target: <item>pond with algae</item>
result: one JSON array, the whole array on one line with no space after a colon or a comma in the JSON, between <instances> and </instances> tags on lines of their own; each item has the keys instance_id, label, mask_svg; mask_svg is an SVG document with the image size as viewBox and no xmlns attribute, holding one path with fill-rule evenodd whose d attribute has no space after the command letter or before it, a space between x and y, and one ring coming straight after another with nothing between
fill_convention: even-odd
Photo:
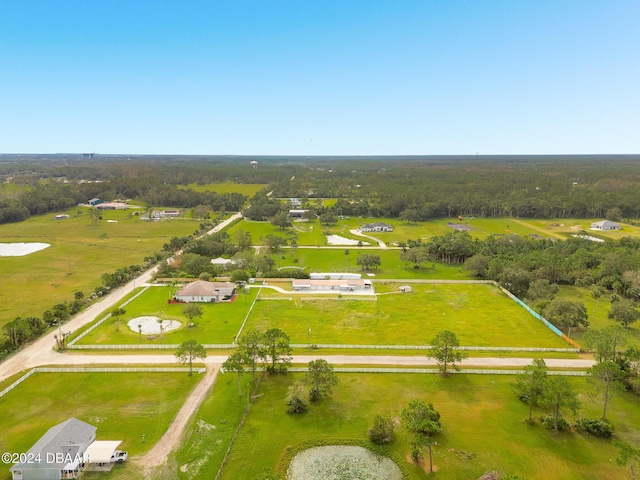
<instances>
[{"instance_id":1,"label":"pond with algae","mask_svg":"<svg viewBox=\"0 0 640 480\"><path fill-rule=\"evenodd\" d=\"M391 459L376 454L362 447L338 445L340 446L326 446L310 448L299 453L293 458L288 469L286 479L291 480L402 480L402 474L399 468Z\"/></svg>"}]
</instances>

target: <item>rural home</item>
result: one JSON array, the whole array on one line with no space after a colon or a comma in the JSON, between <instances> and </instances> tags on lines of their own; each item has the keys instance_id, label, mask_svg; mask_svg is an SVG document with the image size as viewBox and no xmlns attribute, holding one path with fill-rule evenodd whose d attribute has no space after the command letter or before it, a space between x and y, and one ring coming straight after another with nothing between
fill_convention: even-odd
<instances>
[{"instance_id":1,"label":"rural home","mask_svg":"<svg viewBox=\"0 0 640 480\"><path fill-rule=\"evenodd\" d=\"M77 479L83 464L83 456L88 447L95 441L96 427L75 418L71 418L49 429L29 450L23 457L24 463L16 463L10 469L12 480L50 480Z\"/></svg>"},{"instance_id":2,"label":"rural home","mask_svg":"<svg viewBox=\"0 0 640 480\"><path fill-rule=\"evenodd\" d=\"M369 223L361 225L360 230L363 232L392 232L394 228L390 225L382 222L372 222L374 223Z\"/></svg>"},{"instance_id":3,"label":"rural home","mask_svg":"<svg viewBox=\"0 0 640 480\"><path fill-rule=\"evenodd\" d=\"M292 209L288 212L290 217L295 218L302 218L310 211L307 209Z\"/></svg>"},{"instance_id":4,"label":"rural home","mask_svg":"<svg viewBox=\"0 0 640 480\"><path fill-rule=\"evenodd\" d=\"M236 293L235 284L228 282L210 282L202 280L198 280L184 286L174 295L174 299L179 302L211 302L232 301Z\"/></svg>"},{"instance_id":5,"label":"rural home","mask_svg":"<svg viewBox=\"0 0 640 480\"><path fill-rule=\"evenodd\" d=\"M104 202L97 205L96 206L97 209L102 210L126 210L130 207L126 203L120 202Z\"/></svg>"},{"instance_id":6,"label":"rural home","mask_svg":"<svg viewBox=\"0 0 640 480\"><path fill-rule=\"evenodd\" d=\"M234 261L230 259L226 259L222 257L217 257L219 258L212 259L210 263L214 265L223 266L223 267L230 264L234 264L235 262Z\"/></svg>"},{"instance_id":7,"label":"rural home","mask_svg":"<svg viewBox=\"0 0 640 480\"><path fill-rule=\"evenodd\" d=\"M362 292L368 291L373 293L372 283L370 280L354 279L330 280L293 279L292 282L293 291L300 292L308 291L321 292L333 292L337 293Z\"/></svg>"},{"instance_id":8,"label":"rural home","mask_svg":"<svg viewBox=\"0 0 640 480\"><path fill-rule=\"evenodd\" d=\"M91 206L95 206L104 202L102 200L98 198L93 198L89 200L88 200L87 204Z\"/></svg>"},{"instance_id":9,"label":"rural home","mask_svg":"<svg viewBox=\"0 0 640 480\"><path fill-rule=\"evenodd\" d=\"M608 220L605 220L593 223L592 223L590 228L592 229L599 230L620 230L621 226L618 224L614 222Z\"/></svg>"}]
</instances>

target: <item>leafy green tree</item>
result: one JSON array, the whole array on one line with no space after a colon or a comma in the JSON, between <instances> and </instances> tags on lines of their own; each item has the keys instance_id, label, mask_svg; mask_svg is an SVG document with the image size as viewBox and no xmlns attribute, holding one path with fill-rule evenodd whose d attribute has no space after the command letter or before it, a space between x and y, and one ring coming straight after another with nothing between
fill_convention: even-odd
<instances>
[{"instance_id":1,"label":"leafy green tree","mask_svg":"<svg viewBox=\"0 0 640 480\"><path fill-rule=\"evenodd\" d=\"M532 424L532 415L533 407L538 405L539 400L541 399L544 392L545 383L547 378L547 368L543 359L534 359L531 364L524 367L523 372L516 375L514 381L511 385L517 395L529 405L529 415L528 422Z\"/></svg>"},{"instance_id":2,"label":"leafy green tree","mask_svg":"<svg viewBox=\"0 0 640 480\"><path fill-rule=\"evenodd\" d=\"M555 375L547 378L543 395L541 401L542 405L553 408L553 424L555 432L559 430L559 421L561 417L560 410L561 407L566 407L575 414L580 407L580 403L577 398L577 394L565 376Z\"/></svg>"},{"instance_id":3,"label":"leafy green tree","mask_svg":"<svg viewBox=\"0 0 640 480\"><path fill-rule=\"evenodd\" d=\"M422 213L419 208L408 208L399 213L399 219L408 223L415 223L419 222L422 218Z\"/></svg>"},{"instance_id":4,"label":"leafy green tree","mask_svg":"<svg viewBox=\"0 0 640 480\"><path fill-rule=\"evenodd\" d=\"M303 382L297 381L288 388L286 399L287 409L287 413L302 413L306 411L308 407L309 395L308 391L304 387Z\"/></svg>"},{"instance_id":5,"label":"leafy green tree","mask_svg":"<svg viewBox=\"0 0 640 480\"><path fill-rule=\"evenodd\" d=\"M246 282L251 278L249 274L246 270L242 270L238 269L231 272L230 281L236 284L239 284L243 282Z\"/></svg>"},{"instance_id":6,"label":"leafy green tree","mask_svg":"<svg viewBox=\"0 0 640 480\"><path fill-rule=\"evenodd\" d=\"M636 468L640 463L640 448L634 448L632 445L625 441L613 440L612 444L618 449L618 456L615 462L620 466L630 465L631 476L632 480L636 480Z\"/></svg>"},{"instance_id":7,"label":"leafy green tree","mask_svg":"<svg viewBox=\"0 0 640 480\"><path fill-rule=\"evenodd\" d=\"M534 302L541 300L552 300L555 296L559 289L558 285L550 283L548 279L540 279L532 281L526 294L526 297L529 301Z\"/></svg>"},{"instance_id":8,"label":"leafy green tree","mask_svg":"<svg viewBox=\"0 0 640 480\"><path fill-rule=\"evenodd\" d=\"M246 232L242 229L238 229L235 233L235 241L237 245L240 250L247 250L251 248L252 244L252 237L250 232Z\"/></svg>"},{"instance_id":9,"label":"leafy green tree","mask_svg":"<svg viewBox=\"0 0 640 480\"><path fill-rule=\"evenodd\" d=\"M278 328L271 328L264 333L264 344L266 356L271 364L267 369L274 374L277 371L284 372L291 363L291 355L292 349L290 346L290 340L288 335Z\"/></svg>"},{"instance_id":10,"label":"leafy green tree","mask_svg":"<svg viewBox=\"0 0 640 480\"><path fill-rule=\"evenodd\" d=\"M119 319L119 317L126 314L126 310L120 307L116 307L118 308L114 308L111 312L111 315L115 317L117 322Z\"/></svg>"},{"instance_id":11,"label":"leafy green tree","mask_svg":"<svg viewBox=\"0 0 640 480\"><path fill-rule=\"evenodd\" d=\"M518 267L505 267L499 275L499 284L502 286L518 298L524 298L529 288L532 278L531 272Z\"/></svg>"},{"instance_id":12,"label":"leafy green tree","mask_svg":"<svg viewBox=\"0 0 640 480\"><path fill-rule=\"evenodd\" d=\"M182 308L182 312L189 320L190 325L195 318L201 318L203 314L203 310L202 306L201 306L196 303L188 303Z\"/></svg>"},{"instance_id":13,"label":"leafy green tree","mask_svg":"<svg viewBox=\"0 0 640 480\"><path fill-rule=\"evenodd\" d=\"M381 264L381 260L379 255L371 254L362 254L356 261L356 265L361 266L363 271L370 270L374 268L378 268Z\"/></svg>"},{"instance_id":14,"label":"leafy green tree","mask_svg":"<svg viewBox=\"0 0 640 480\"><path fill-rule=\"evenodd\" d=\"M622 299L612 304L611 308L608 314L608 318L612 319L622 324L625 329L628 329L630 325L636 322L640 316L640 312L632 301L626 299Z\"/></svg>"},{"instance_id":15,"label":"leafy green tree","mask_svg":"<svg viewBox=\"0 0 640 480\"><path fill-rule=\"evenodd\" d=\"M235 372L237 375L238 394L240 398L242 395L241 383L242 375L244 374L245 368L248 363L247 358L239 350L230 355L225 361L222 366L225 371Z\"/></svg>"},{"instance_id":16,"label":"leafy green tree","mask_svg":"<svg viewBox=\"0 0 640 480\"><path fill-rule=\"evenodd\" d=\"M640 349L636 346L631 346L625 351L624 356L624 360L627 364L629 369L629 373L628 380L629 385L636 394L640 394Z\"/></svg>"},{"instance_id":17,"label":"leafy green tree","mask_svg":"<svg viewBox=\"0 0 640 480\"><path fill-rule=\"evenodd\" d=\"M466 352L457 349L459 345L458 337L453 332L446 330L442 330L431 340L431 344L426 357L435 359L438 364L441 371L445 376L448 374L448 365L455 369L457 372L460 368L455 364L459 363L468 356Z\"/></svg>"},{"instance_id":18,"label":"leafy green tree","mask_svg":"<svg viewBox=\"0 0 640 480\"><path fill-rule=\"evenodd\" d=\"M206 358L206 351L204 347L195 340L191 339L184 342L180 345L175 355L178 361L189 366L189 376L192 376L193 366L193 361L199 358L202 359Z\"/></svg>"},{"instance_id":19,"label":"leafy green tree","mask_svg":"<svg viewBox=\"0 0 640 480\"><path fill-rule=\"evenodd\" d=\"M394 427L394 423L393 419L384 416L380 414L377 414L370 429L368 431L369 439L375 444L380 445L390 443L393 439Z\"/></svg>"},{"instance_id":20,"label":"leafy green tree","mask_svg":"<svg viewBox=\"0 0 640 480\"><path fill-rule=\"evenodd\" d=\"M261 238L262 243L265 248L270 252L274 253L279 251L287 243L285 238L280 236L271 234L267 234L267 235Z\"/></svg>"},{"instance_id":21,"label":"leafy green tree","mask_svg":"<svg viewBox=\"0 0 640 480\"><path fill-rule=\"evenodd\" d=\"M442 430L440 422L440 414L434 408L432 404L426 404L423 400L416 399L411 401L407 407L402 411L401 420L404 428L415 435L412 445L412 457L418 462L420 453L420 445L424 445L428 447L430 460L430 472L433 472L432 459L432 444L431 437Z\"/></svg>"},{"instance_id":22,"label":"leafy green tree","mask_svg":"<svg viewBox=\"0 0 640 480\"><path fill-rule=\"evenodd\" d=\"M603 408L602 421L606 421L606 414L609 398L614 394L624 392L624 386L621 381L623 376L622 370L619 364L613 361L605 361L595 365L587 371L589 383L595 386L603 400Z\"/></svg>"},{"instance_id":23,"label":"leafy green tree","mask_svg":"<svg viewBox=\"0 0 640 480\"><path fill-rule=\"evenodd\" d=\"M415 247L404 250L400 253L400 258L403 262L408 263L414 264L414 268L419 268L428 261L429 257L428 252L424 248L420 247Z\"/></svg>"},{"instance_id":24,"label":"leafy green tree","mask_svg":"<svg viewBox=\"0 0 640 480\"><path fill-rule=\"evenodd\" d=\"M320 223L320 224L329 226L334 225L338 223L338 219L337 218L333 213L329 212L323 214L321 214L318 219Z\"/></svg>"},{"instance_id":25,"label":"leafy green tree","mask_svg":"<svg viewBox=\"0 0 640 480\"><path fill-rule=\"evenodd\" d=\"M555 298L544 307L543 314L546 319L557 326L568 329L569 338L571 334L571 328L576 328L580 326L587 327L589 326L587 310L583 303L579 302L566 300L562 298Z\"/></svg>"},{"instance_id":26,"label":"leafy green tree","mask_svg":"<svg viewBox=\"0 0 640 480\"><path fill-rule=\"evenodd\" d=\"M271 220L270 224L284 230L287 228L292 226L292 223L287 213L282 211L276 214Z\"/></svg>"},{"instance_id":27,"label":"leafy green tree","mask_svg":"<svg viewBox=\"0 0 640 480\"><path fill-rule=\"evenodd\" d=\"M263 343L263 334L255 329L250 329L238 340L238 350L246 360L248 366L252 373L252 379L255 384L256 372L259 361L265 359L265 351Z\"/></svg>"},{"instance_id":28,"label":"leafy green tree","mask_svg":"<svg viewBox=\"0 0 640 480\"><path fill-rule=\"evenodd\" d=\"M587 330L584 335L582 344L587 348L595 351L596 358L598 362L611 361L615 361L618 356L620 348L626 345L628 336L628 332L622 327L618 325L611 325L601 329L591 330Z\"/></svg>"},{"instance_id":29,"label":"leafy green tree","mask_svg":"<svg viewBox=\"0 0 640 480\"><path fill-rule=\"evenodd\" d=\"M590 293L591 296L594 300L594 312L598 311L597 310L597 307L600 299L605 293L605 291L603 287L599 286L594 286Z\"/></svg>"},{"instance_id":30,"label":"leafy green tree","mask_svg":"<svg viewBox=\"0 0 640 480\"><path fill-rule=\"evenodd\" d=\"M309 362L307 371L304 378L305 383L310 386L309 399L314 402L324 396L331 396L333 387L339 383L339 379L333 370L333 366L323 359L318 359L313 361Z\"/></svg>"},{"instance_id":31,"label":"leafy green tree","mask_svg":"<svg viewBox=\"0 0 640 480\"><path fill-rule=\"evenodd\" d=\"M480 254L476 254L466 259L464 266L465 269L472 272L479 277L486 277L489 265L491 258L488 256Z\"/></svg>"}]
</instances>

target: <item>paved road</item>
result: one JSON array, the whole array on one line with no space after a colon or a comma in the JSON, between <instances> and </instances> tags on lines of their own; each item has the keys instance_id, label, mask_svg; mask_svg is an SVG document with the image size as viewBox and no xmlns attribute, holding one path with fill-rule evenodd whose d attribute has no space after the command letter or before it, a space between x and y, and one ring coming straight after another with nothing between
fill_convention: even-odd
<instances>
[{"instance_id":1,"label":"paved road","mask_svg":"<svg viewBox=\"0 0 640 480\"><path fill-rule=\"evenodd\" d=\"M20 350L0 364L0 381L25 369L40 365L46 365L55 364L62 361L61 357L65 356L53 351L55 344L54 336L64 332L74 331L91 322L102 312L113 307L136 288L150 280L158 268L157 266L146 271L135 279L110 293L99 301L95 303L66 323L60 329L50 332L26 347ZM224 228L242 215L239 212L219 224L208 232L208 234L214 233ZM116 361L108 361L108 363L126 363Z\"/></svg>"}]
</instances>

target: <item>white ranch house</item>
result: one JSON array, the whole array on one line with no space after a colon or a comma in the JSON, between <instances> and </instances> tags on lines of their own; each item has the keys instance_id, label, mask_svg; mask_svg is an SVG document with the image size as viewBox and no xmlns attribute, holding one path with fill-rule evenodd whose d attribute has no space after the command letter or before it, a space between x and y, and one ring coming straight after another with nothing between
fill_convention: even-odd
<instances>
[{"instance_id":1,"label":"white ranch house","mask_svg":"<svg viewBox=\"0 0 640 480\"><path fill-rule=\"evenodd\" d=\"M374 223L369 223L361 225L360 230L363 232L393 232L393 227L387 223L381 222L372 222Z\"/></svg>"},{"instance_id":2,"label":"white ranch house","mask_svg":"<svg viewBox=\"0 0 640 480\"><path fill-rule=\"evenodd\" d=\"M174 296L174 299L179 302L189 303L192 302L204 302L211 303L227 301L232 301L236 293L235 284L228 282L211 282L198 280L183 286Z\"/></svg>"}]
</instances>

